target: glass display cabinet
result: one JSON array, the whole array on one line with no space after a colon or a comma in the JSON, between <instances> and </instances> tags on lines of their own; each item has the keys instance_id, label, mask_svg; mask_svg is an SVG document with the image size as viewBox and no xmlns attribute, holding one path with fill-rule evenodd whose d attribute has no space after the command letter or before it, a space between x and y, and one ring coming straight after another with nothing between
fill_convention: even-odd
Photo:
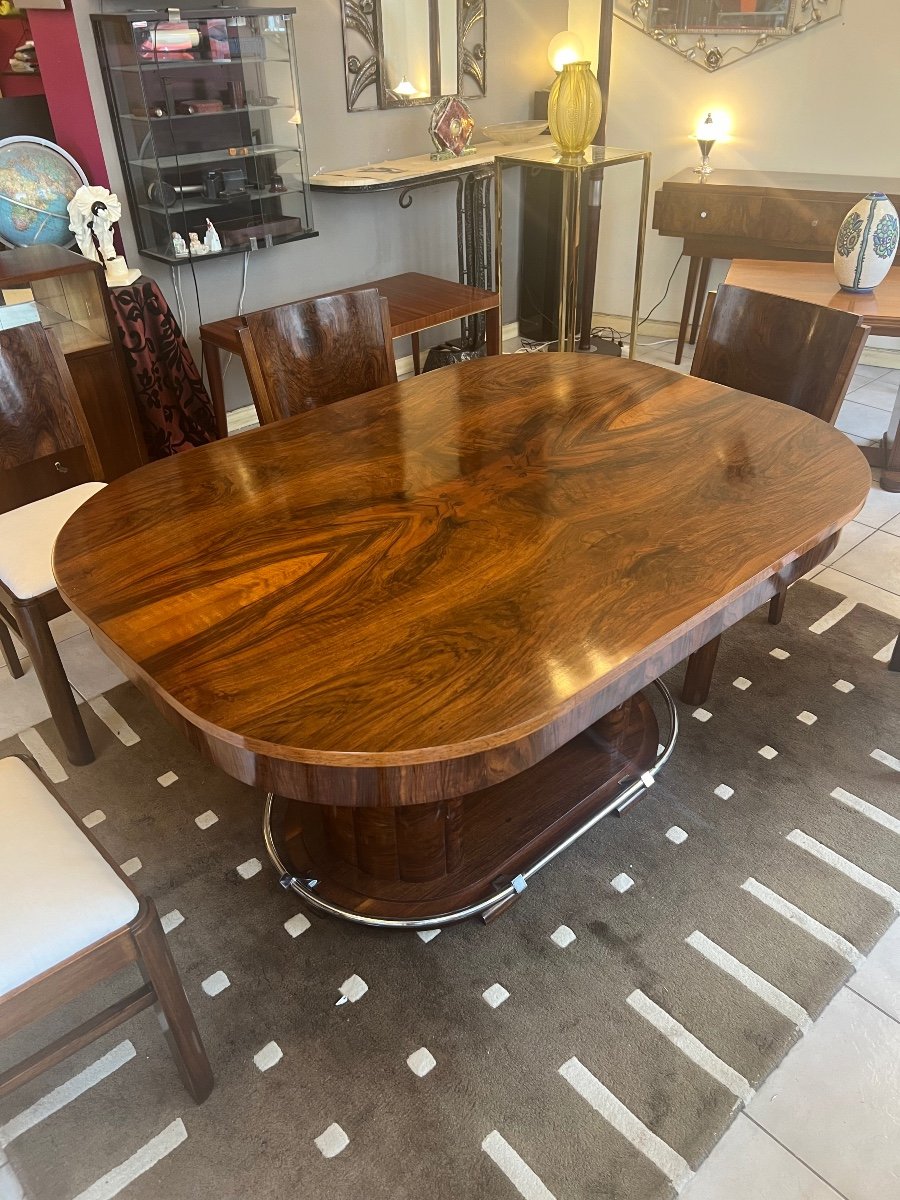
<instances>
[{"instance_id":1,"label":"glass display cabinet","mask_svg":"<svg viewBox=\"0 0 900 1200\"><path fill-rule=\"evenodd\" d=\"M139 252L166 263L196 262L314 236L293 31L293 9L239 8L182 9L176 21L168 10L94 14L92 20Z\"/></svg>"}]
</instances>

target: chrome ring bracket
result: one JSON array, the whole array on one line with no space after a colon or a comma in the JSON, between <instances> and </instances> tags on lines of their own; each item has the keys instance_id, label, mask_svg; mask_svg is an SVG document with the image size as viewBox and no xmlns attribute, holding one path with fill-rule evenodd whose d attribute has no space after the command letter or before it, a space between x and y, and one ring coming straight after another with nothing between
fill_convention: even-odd
<instances>
[{"instance_id":1,"label":"chrome ring bracket","mask_svg":"<svg viewBox=\"0 0 900 1200\"><path fill-rule=\"evenodd\" d=\"M637 780L625 781L615 797L529 867L511 880L497 883L497 892L485 900L448 912L425 918L398 918L376 917L360 914L331 903L315 892L319 879L312 876L298 876L288 870L281 858L274 841L271 822L274 793L267 793L263 815L263 838L269 858L278 872L281 887L293 891L312 907L329 914L361 925L383 928L420 930L443 927L479 915L486 921L523 892L529 880L605 818L613 813L620 815L647 791L671 756L678 736L679 724L675 703L667 687L658 679L653 684L663 698L669 722L669 735L653 763Z\"/></svg>"}]
</instances>

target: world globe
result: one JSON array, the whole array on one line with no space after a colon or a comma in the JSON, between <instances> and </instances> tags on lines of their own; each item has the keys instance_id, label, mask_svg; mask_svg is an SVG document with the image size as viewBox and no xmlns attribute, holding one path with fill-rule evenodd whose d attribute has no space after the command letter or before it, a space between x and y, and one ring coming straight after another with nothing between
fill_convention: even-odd
<instances>
[{"instance_id":1,"label":"world globe","mask_svg":"<svg viewBox=\"0 0 900 1200\"><path fill-rule=\"evenodd\" d=\"M59 146L40 138L21 136L0 140L0 242L9 247L19 247L43 244L67 247L73 244L75 239L69 228L68 204L79 187L87 183L87 178L76 162Z\"/></svg>"}]
</instances>

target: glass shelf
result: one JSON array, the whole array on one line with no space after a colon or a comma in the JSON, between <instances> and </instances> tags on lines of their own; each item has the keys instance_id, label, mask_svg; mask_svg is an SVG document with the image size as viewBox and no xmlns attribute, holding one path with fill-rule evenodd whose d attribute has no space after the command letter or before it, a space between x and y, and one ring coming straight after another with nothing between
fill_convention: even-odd
<instances>
[{"instance_id":1,"label":"glass shelf","mask_svg":"<svg viewBox=\"0 0 900 1200\"><path fill-rule=\"evenodd\" d=\"M247 105L240 108L224 108L213 112L176 113L171 115L155 116L139 115L135 113L118 113L119 120L140 122L144 124L152 124L157 123L166 124L170 121L185 121L194 120L205 117L234 117L244 113L265 112L271 112L279 110L288 110L289 106L282 104L274 105Z\"/></svg>"},{"instance_id":2,"label":"glass shelf","mask_svg":"<svg viewBox=\"0 0 900 1200\"><path fill-rule=\"evenodd\" d=\"M237 165L246 160L264 155L286 154L301 154L300 148L296 146L262 145L251 144L240 148L247 153L233 154L227 148L159 157L148 157L129 161L129 166L159 169L183 168L225 161Z\"/></svg>"},{"instance_id":3,"label":"glass shelf","mask_svg":"<svg viewBox=\"0 0 900 1200\"><path fill-rule=\"evenodd\" d=\"M170 61L163 59L143 59L133 64L110 64L108 69L115 72L132 73L159 73L163 71L179 70L207 66L222 67L239 66L243 64L290 64L291 59L254 56L241 57L236 56L229 59L198 59L192 60L174 59Z\"/></svg>"},{"instance_id":4,"label":"glass shelf","mask_svg":"<svg viewBox=\"0 0 900 1200\"><path fill-rule=\"evenodd\" d=\"M268 189L260 189L248 188L242 195L222 196L211 199L201 196L185 196L178 199L177 203L168 207L148 201L138 206L151 212L162 215L168 212L177 215L183 212L210 210L210 208L235 207L252 202L276 201L286 196L305 193L308 188L304 185L288 186L283 191L273 192Z\"/></svg>"},{"instance_id":5,"label":"glass shelf","mask_svg":"<svg viewBox=\"0 0 900 1200\"><path fill-rule=\"evenodd\" d=\"M297 232L288 234L273 234L267 239L260 237L235 245L224 246L220 252L209 254L177 256L167 250L165 245L141 251L145 256L167 264L176 266L199 263L279 245L298 240L302 240L318 236L318 232L311 229L301 229Z\"/></svg>"}]
</instances>

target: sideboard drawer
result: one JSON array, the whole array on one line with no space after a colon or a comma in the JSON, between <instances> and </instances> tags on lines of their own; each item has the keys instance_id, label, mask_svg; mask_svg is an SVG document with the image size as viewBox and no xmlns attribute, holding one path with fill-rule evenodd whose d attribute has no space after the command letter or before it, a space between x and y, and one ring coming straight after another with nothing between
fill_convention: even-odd
<instances>
[{"instance_id":1,"label":"sideboard drawer","mask_svg":"<svg viewBox=\"0 0 900 1200\"><path fill-rule=\"evenodd\" d=\"M740 237L759 237L763 227L764 197L707 191L703 191L702 185L683 189L661 189L656 195L654 210L653 225L662 235L687 236L692 234L729 235Z\"/></svg>"},{"instance_id":2,"label":"sideboard drawer","mask_svg":"<svg viewBox=\"0 0 900 1200\"><path fill-rule=\"evenodd\" d=\"M803 248L833 248L839 226L852 204L845 201L802 200L787 195L766 198L763 237L772 243Z\"/></svg>"}]
</instances>

